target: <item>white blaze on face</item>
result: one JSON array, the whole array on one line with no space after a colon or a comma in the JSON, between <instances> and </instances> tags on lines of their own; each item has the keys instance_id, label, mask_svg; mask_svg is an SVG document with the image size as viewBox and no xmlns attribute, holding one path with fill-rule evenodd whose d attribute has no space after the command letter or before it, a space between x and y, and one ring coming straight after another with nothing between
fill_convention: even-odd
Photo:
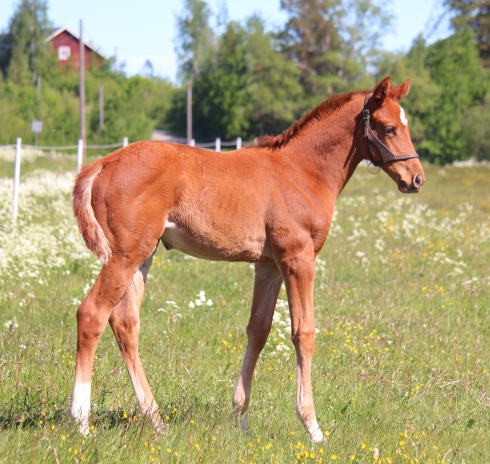
<instances>
[{"instance_id":1,"label":"white blaze on face","mask_svg":"<svg viewBox=\"0 0 490 464\"><path fill-rule=\"evenodd\" d=\"M408 121L406 117L404 109L401 106L400 108L400 118L403 125L408 125Z\"/></svg>"}]
</instances>

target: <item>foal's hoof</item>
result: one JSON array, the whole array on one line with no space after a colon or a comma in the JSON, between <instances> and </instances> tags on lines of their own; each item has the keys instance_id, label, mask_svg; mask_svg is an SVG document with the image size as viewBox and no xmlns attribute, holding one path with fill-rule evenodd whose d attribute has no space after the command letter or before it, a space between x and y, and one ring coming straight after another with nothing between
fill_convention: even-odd
<instances>
[{"instance_id":1,"label":"foal's hoof","mask_svg":"<svg viewBox=\"0 0 490 464\"><path fill-rule=\"evenodd\" d=\"M168 427L163 424L159 424L159 425L154 426L154 432L158 435L164 435L167 433L168 429Z\"/></svg>"},{"instance_id":2,"label":"foal's hoof","mask_svg":"<svg viewBox=\"0 0 490 464\"><path fill-rule=\"evenodd\" d=\"M236 425L240 428L242 432L247 434L250 433L250 429L247 412L241 413L237 410L233 410L232 416L236 422Z\"/></svg>"},{"instance_id":3,"label":"foal's hoof","mask_svg":"<svg viewBox=\"0 0 490 464\"><path fill-rule=\"evenodd\" d=\"M240 428L243 433L249 434L250 432L250 428L248 418L248 416L244 416L241 420L239 419Z\"/></svg>"},{"instance_id":4,"label":"foal's hoof","mask_svg":"<svg viewBox=\"0 0 490 464\"><path fill-rule=\"evenodd\" d=\"M79 433L86 437L87 436L89 435L89 427L88 422L86 423L81 423L81 422L77 424L77 426Z\"/></svg>"},{"instance_id":5,"label":"foal's hoof","mask_svg":"<svg viewBox=\"0 0 490 464\"><path fill-rule=\"evenodd\" d=\"M326 439L322 431L318 428L317 429L311 432L309 432L310 438L313 441L311 442L318 443L324 442L327 440Z\"/></svg>"},{"instance_id":6,"label":"foal's hoof","mask_svg":"<svg viewBox=\"0 0 490 464\"><path fill-rule=\"evenodd\" d=\"M83 435L83 436L87 436L89 433L89 422L88 417L79 417L78 415L74 414L70 411L70 416L75 422L79 433Z\"/></svg>"}]
</instances>

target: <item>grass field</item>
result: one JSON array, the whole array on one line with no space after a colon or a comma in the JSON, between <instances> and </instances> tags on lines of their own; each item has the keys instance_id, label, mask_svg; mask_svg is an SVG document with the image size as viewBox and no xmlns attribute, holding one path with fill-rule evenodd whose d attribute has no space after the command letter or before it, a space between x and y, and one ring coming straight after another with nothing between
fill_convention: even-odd
<instances>
[{"instance_id":1,"label":"grass field","mask_svg":"<svg viewBox=\"0 0 490 464\"><path fill-rule=\"evenodd\" d=\"M285 463L297 462L490 463L490 168L484 167L463 168L426 166L427 184L419 195L402 196L386 174L371 175L361 166L340 198L331 232L317 263L315 314L318 328L313 378L317 417L329 440L321 445L312 445L295 414L295 361L288 331L287 304L282 290L271 335L257 367L250 411L251 434L241 434L231 416L231 397L246 345L245 333L252 293L253 269L249 264L216 263L193 259L160 248L151 268L143 308L140 353L169 432L157 436L136 409L130 382L110 329L103 335L95 361L92 398L91 434L83 439L68 416L73 377L76 336L75 310L97 275L100 265L84 246L71 214L71 191L75 158L50 155L23 165L20 211L16 231L11 227L12 162L0 161L0 190L0 462L63 462L144 463L148 462Z\"/></svg>"}]
</instances>

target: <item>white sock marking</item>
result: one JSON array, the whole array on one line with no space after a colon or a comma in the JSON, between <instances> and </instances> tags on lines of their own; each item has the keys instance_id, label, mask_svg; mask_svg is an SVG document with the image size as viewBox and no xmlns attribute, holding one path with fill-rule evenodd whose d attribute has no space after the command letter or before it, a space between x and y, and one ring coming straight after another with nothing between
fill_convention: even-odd
<instances>
[{"instance_id":1,"label":"white sock marking","mask_svg":"<svg viewBox=\"0 0 490 464\"><path fill-rule=\"evenodd\" d=\"M312 441L316 443L324 441L324 436L316 420L315 421L311 423L308 427L308 432Z\"/></svg>"},{"instance_id":2,"label":"white sock marking","mask_svg":"<svg viewBox=\"0 0 490 464\"><path fill-rule=\"evenodd\" d=\"M76 383L74 387L70 412L72 417L77 421L79 430L82 434L87 435L89 431L88 421L90 409L91 382L87 383Z\"/></svg>"}]
</instances>

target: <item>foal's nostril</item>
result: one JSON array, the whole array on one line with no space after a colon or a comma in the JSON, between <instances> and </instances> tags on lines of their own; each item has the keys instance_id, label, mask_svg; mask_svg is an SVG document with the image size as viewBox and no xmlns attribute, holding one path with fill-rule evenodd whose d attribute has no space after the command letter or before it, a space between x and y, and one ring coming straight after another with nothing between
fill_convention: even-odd
<instances>
[{"instance_id":1,"label":"foal's nostril","mask_svg":"<svg viewBox=\"0 0 490 464\"><path fill-rule=\"evenodd\" d=\"M421 186L422 182L422 176L419 174L417 174L414 179L413 182L414 187L417 189Z\"/></svg>"}]
</instances>

